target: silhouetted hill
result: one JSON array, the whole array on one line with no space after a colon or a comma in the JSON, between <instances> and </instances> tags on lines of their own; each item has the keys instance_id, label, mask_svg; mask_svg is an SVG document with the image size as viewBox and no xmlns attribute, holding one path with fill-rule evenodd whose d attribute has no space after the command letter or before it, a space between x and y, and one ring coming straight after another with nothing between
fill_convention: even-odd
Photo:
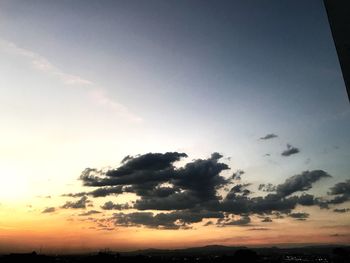
<instances>
[{"instance_id":1,"label":"silhouetted hill","mask_svg":"<svg viewBox=\"0 0 350 263\"><path fill-rule=\"evenodd\" d=\"M181 249L156 249L152 248L143 250L139 250L128 252L119 252L123 255L146 255L150 256L169 255L210 255L230 255L234 254L237 250L246 249L248 247L240 246L234 247L230 246L216 245L207 245L209 246L187 248ZM346 249L350 249L350 246L342 245L311 245L309 246L294 247L284 248L276 247L272 247L250 248L260 254L281 254L287 253L294 254L292 253L301 254L331 254L334 248L341 247Z\"/></svg>"},{"instance_id":2,"label":"silhouetted hill","mask_svg":"<svg viewBox=\"0 0 350 263\"><path fill-rule=\"evenodd\" d=\"M77 255L39 255L35 252L29 253L17 253L0 256L0 263L25 262L52 263L113 263L123 262L128 263L163 263L167 262L182 263L207 263L211 262L218 263L298 263L302 262L315 263L350 263L350 246L337 246L333 245L327 246L312 246L289 248L280 248L276 247L262 248L257 248L235 247L216 245L207 246L181 249L151 249L139 250L131 252L121 252L107 251L96 253Z\"/></svg>"},{"instance_id":3,"label":"silhouetted hill","mask_svg":"<svg viewBox=\"0 0 350 263\"><path fill-rule=\"evenodd\" d=\"M121 252L121 254L126 255L141 255L139 254L146 255L168 255L172 254L191 255L220 254L232 254L239 249L243 249L247 247L234 247L218 245L208 245L210 246L196 247L180 249L155 249L153 248L128 252Z\"/></svg>"}]
</instances>

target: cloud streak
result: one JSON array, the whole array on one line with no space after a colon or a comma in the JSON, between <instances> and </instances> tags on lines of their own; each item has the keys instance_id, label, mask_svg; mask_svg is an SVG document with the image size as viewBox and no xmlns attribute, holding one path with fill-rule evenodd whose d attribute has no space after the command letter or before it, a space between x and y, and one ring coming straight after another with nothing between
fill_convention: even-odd
<instances>
[{"instance_id":1,"label":"cloud streak","mask_svg":"<svg viewBox=\"0 0 350 263\"><path fill-rule=\"evenodd\" d=\"M278 136L278 135L272 133L268 134L264 135L266 136L260 137L260 140L267 140L275 138L279 137Z\"/></svg>"},{"instance_id":2,"label":"cloud streak","mask_svg":"<svg viewBox=\"0 0 350 263\"><path fill-rule=\"evenodd\" d=\"M36 53L20 47L11 42L6 41L0 39L0 47L7 52L13 54L21 56L27 58L31 63L34 68L45 73L56 77L66 85L78 85L85 86L94 85L94 83L88 80L76 75L70 74L56 67L48 60L42 56Z\"/></svg>"},{"instance_id":3,"label":"cloud streak","mask_svg":"<svg viewBox=\"0 0 350 263\"><path fill-rule=\"evenodd\" d=\"M43 213L52 213L56 211L56 208L54 207L49 207L45 208L42 212Z\"/></svg>"},{"instance_id":4,"label":"cloud streak","mask_svg":"<svg viewBox=\"0 0 350 263\"><path fill-rule=\"evenodd\" d=\"M0 39L0 49L7 53L22 57L29 61L33 68L47 75L52 76L56 78L65 85L70 86L82 87L86 88L87 95L97 104L105 107L115 112L119 115L124 117L128 120L132 122L141 122L142 120L140 117L131 112L127 107L111 98L108 94L106 90L100 87L94 82L83 77L77 75L71 74L59 68L54 65L46 58L36 53L18 46L14 43L4 40Z\"/></svg>"}]
</instances>

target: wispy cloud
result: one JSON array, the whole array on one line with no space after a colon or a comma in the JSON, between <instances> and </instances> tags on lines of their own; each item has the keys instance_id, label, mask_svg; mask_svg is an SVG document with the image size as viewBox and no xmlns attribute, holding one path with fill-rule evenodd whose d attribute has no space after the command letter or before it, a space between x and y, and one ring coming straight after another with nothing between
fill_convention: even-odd
<instances>
[{"instance_id":1,"label":"wispy cloud","mask_svg":"<svg viewBox=\"0 0 350 263\"><path fill-rule=\"evenodd\" d=\"M14 55L21 56L26 59L31 63L32 67L48 75L55 77L65 85L72 86L86 87L88 95L96 104L104 106L113 111L133 122L139 122L143 120L140 117L131 112L127 107L120 103L112 99L108 94L106 90L100 87L94 82L83 77L77 75L71 74L59 68L52 64L49 60L42 56L36 53L26 49L19 47L14 43L1 39L0 40L0 49L5 52Z\"/></svg>"},{"instance_id":2,"label":"wispy cloud","mask_svg":"<svg viewBox=\"0 0 350 263\"><path fill-rule=\"evenodd\" d=\"M89 97L98 104L104 107L106 107L115 112L126 117L131 121L136 122L141 122L142 120L143 119L138 116L137 116L129 111L125 106L115 101L109 97L104 89L100 88L94 88L96 89L91 89L89 92Z\"/></svg>"},{"instance_id":3,"label":"wispy cloud","mask_svg":"<svg viewBox=\"0 0 350 263\"><path fill-rule=\"evenodd\" d=\"M64 84L69 85L81 85L85 86L90 85L94 85L94 83L90 81L79 76L67 73L55 66L49 61L44 57L36 53L26 49L19 47L13 43L5 40L0 40L0 45L1 49L7 52L12 54L19 55L28 59L31 63L34 68L41 71L51 75L59 78Z\"/></svg>"}]
</instances>

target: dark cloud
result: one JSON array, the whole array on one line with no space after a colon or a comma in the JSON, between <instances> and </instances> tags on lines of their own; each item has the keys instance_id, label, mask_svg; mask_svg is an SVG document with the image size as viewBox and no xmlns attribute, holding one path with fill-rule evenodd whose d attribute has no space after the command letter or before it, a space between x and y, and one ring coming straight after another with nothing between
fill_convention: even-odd
<instances>
[{"instance_id":1,"label":"dark cloud","mask_svg":"<svg viewBox=\"0 0 350 263\"><path fill-rule=\"evenodd\" d=\"M123 192L123 187L121 186L114 186L112 187L101 187L89 192L84 192L72 193L64 194L61 196L72 197L80 197L84 196L89 195L93 197L104 197L110 195L115 195L122 194Z\"/></svg>"},{"instance_id":2,"label":"dark cloud","mask_svg":"<svg viewBox=\"0 0 350 263\"><path fill-rule=\"evenodd\" d=\"M211 221L206 222L203 226L207 226L215 224L214 223L214 222L210 220Z\"/></svg>"},{"instance_id":3,"label":"dark cloud","mask_svg":"<svg viewBox=\"0 0 350 263\"><path fill-rule=\"evenodd\" d=\"M186 153L168 152L164 154L158 153L149 153L135 157L124 158L124 162L119 168L105 172L94 168L86 168L81 174L80 178L86 186L106 186L127 185L148 183L152 182L157 183L165 182L172 178L176 175L176 170L173 164L175 161L179 161L182 157L187 157Z\"/></svg>"},{"instance_id":4,"label":"dark cloud","mask_svg":"<svg viewBox=\"0 0 350 263\"><path fill-rule=\"evenodd\" d=\"M271 184L260 184L259 190L267 192L265 196L253 195L249 188L250 184L241 182L241 176L245 173L239 170L231 176L225 177L221 173L230 169L228 165L222 162L223 156L218 153L213 153L209 158L193 160L181 167L175 167L173 163L188 155L184 153L170 152L164 154L158 153L151 153L135 156L127 156L121 161L121 166L115 169L103 170L88 168L83 171L80 178L85 186L95 188L91 191L70 194L66 196L81 197L77 202L68 201L61 208L86 208L90 203L86 196L101 197L126 193L136 194L136 200L130 204L117 204L110 201L106 202L100 207L104 210L120 210L135 209L130 213L115 213L111 219L113 226L126 226L147 227L161 229L189 229L193 223L199 223L206 219L208 223L217 219L216 226L243 225L250 225L252 215L258 215L264 218L263 222L270 222L274 218L281 218L288 216L302 220L306 218L296 218L293 212L297 205L309 206L322 204L320 199L304 192L301 196L292 195L297 192L309 190L316 181L331 176L322 170L305 171L289 178L283 183L276 186ZM330 192L335 193L340 193L342 188L335 185ZM335 194L333 199L340 198L343 194Z\"/></svg>"},{"instance_id":5,"label":"dark cloud","mask_svg":"<svg viewBox=\"0 0 350 263\"><path fill-rule=\"evenodd\" d=\"M271 133L269 134L264 135L266 136L260 137L260 140L266 140L276 138L278 137L278 135Z\"/></svg>"},{"instance_id":6,"label":"dark cloud","mask_svg":"<svg viewBox=\"0 0 350 263\"><path fill-rule=\"evenodd\" d=\"M312 195L308 194L302 194L302 195L298 197L298 204L305 206L311 206L316 205L318 204L318 200Z\"/></svg>"},{"instance_id":7,"label":"dark cloud","mask_svg":"<svg viewBox=\"0 0 350 263\"><path fill-rule=\"evenodd\" d=\"M248 229L246 230L250 231L265 231L270 230L270 228L260 227L257 227Z\"/></svg>"},{"instance_id":8,"label":"dark cloud","mask_svg":"<svg viewBox=\"0 0 350 263\"><path fill-rule=\"evenodd\" d=\"M113 173L114 169L110 172L104 173L100 173L96 174L94 170L89 169L85 169L80 177L80 178L85 186L106 186L127 185L148 184L152 183L156 184L168 181L176 175L176 171L173 167L161 170L151 170L147 169L143 170L137 170L134 172L127 175L121 176L117 176L118 173Z\"/></svg>"},{"instance_id":9,"label":"dark cloud","mask_svg":"<svg viewBox=\"0 0 350 263\"><path fill-rule=\"evenodd\" d=\"M296 196L291 197L287 198L281 196L274 193L272 193L263 197L259 196L257 197L252 197L241 195L230 196L230 197L216 203L207 204L211 209L215 209L226 212L234 214L271 214L275 212L288 213L295 208L298 202L298 197Z\"/></svg>"},{"instance_id":10,"label":"dark cloud","mask_svg":"<svg viewBox=\"0 0 350 263\"><path fill-rule=\"evenodd\" d=\"M270 214L275 211L278 211L283 213L287 213L294 209L297 203L298 199L298 198L294 196L289 198L281 197L280 195L276 194L269 194L264 197L257 197L251 198L250 203L250 208L249 210L254 213L263 214Z\"/></svg>"},{"instance_id":11,"label":"dark cloud","mask_svg":"<svg viewBox=\"0 0 350 263\"><path fill-rule=\"evenodd\" d=\"M331 204L335 205L344 203L350 200L350 195L348 194L343 194L341 195L335 196L333 199L326 201L326 205Z\"/></svg>"},{"instance_id":12,"label":"dark cloud","mask_svg":"<svg viewBox=\"0 0 350 263\"><path fill-rule=\"evenodd\" d=\"M49 207L45 208L42 212L43 213L52 213L56 211L55 207Z\"/></svg>"},{"instance_id":13,"label":"dark cloud","mask_svg":"<svg viewBox=\"0 0 350 263\"><path fill-rule=\"evenodd\" d=\"M329 195L336 195L345 194L350 195L350 180L346 180L345 182L341 182L336 184L332 187L330 189Z\"/></svg>"},{"instance_id":14,"label":"dark cloud","mask_svg":"<svg viewBox=\"0 0 350 263\"><path fill-rule=\"evenodd\" d=\"M155 214L151 212L135 212L127 214L123 213L115 213L112 218L114 221L116 226L134 226L138 227L143 226L160 229L189 229L189 224L201 222L205 218L222 218L225 216L223 214L218 212L202 211L194 211L184 210L182 211L176 211L168 213L163 213Z\"/></svg>"},{"instance_id":15,"label":"dark cloud","mask_svg":"<svg viewBox=\"0 0 350 263\"><path fill-rule=\"evenodd\" d=\"M227 201L228 200L234 199L238 196L237 195L243 196L247 196L252 193L247 189L247 187L251 184L237 184L232 187L226 196Z\"/></svg>"},{"instance_id":16,"label":"dark cloud","mask_svg":"<svg viewBox=\"0 0 350 263\"><path fill-rule=\"evenodd\" d=\"M237 219L225 220L218 220L217 225L220 226L246 226L250 224L251 220L249 216L245 215L240 218L236 220Z\"/></svg>"},{"instance_id":17,"label":"dark cloud","mask_svg":"<svg viewBox=\"0 0 350 263\"><path fill-rule=\"evenodd\" d=\"M87 195L87 192L80 192L76 193L72 193L64 194L61 196L66 197L81 197Z\"/></svg>"},{"instance_id":18,"label":"dark cloud","mask_svg":"<svg viewBox=\"0 0 350 263\"><path fill-rule=\"evenodd\" d=\"M89 210L89 211L82 213L79 214L79 216L89 216L94 214L98 214L102 212L95 210Z\"/></svg>"},{"instance_id":19,"label":"dark cloud","mask_svg":"<svg viewBox=\"0 0 350 263\"><path fill-rule=\"evenodd\" d=\"M284 216L281 212L275 211L270 214L274 215L274 218L277 219L283 219L284 217Z\"/></svg>"},{"instance_id":20,"label":"dark cloud","mask_svg":"<svg viewBox=\"0 0 350 263\"><path fill-rule=\"evenodd\" d=\"M350 211L350 208L344 208L342 209L334 209L333 211L337 213L345 213Z\"/></svg>"},{"instance_id":21,"label":"dark cloud","mask_svg":"<svg viewBox=\"0 0 350 263\"><path fill-rule=\"evenodd\" d=\"M63 208L67 209L70 208L75 209L86 208L87 204L91 203L91 201L85 196L84 196L79 199L80 200L73 202L75 201L68 201L62 206L60 207Z\"/></svg>"},{"instance_id":22,"label":"dark cloud","mask_svg":"<svg viewBox=\"0 0 350 263\"><path fill-rule=\"evenodd\" d=\"M230 168L225 164L217 161L223 156L217 153L213 153L211 157L207 159L199 159L192 162L188 163L183 167L177 169L173 168L167 170L168 176L163 176L169 180L165 182L171 186L159 186L166 181L161 180L156 187L154 180L149 184L134 184L124 189L127 191L133 192L142 197L138 200L137 200L134 206L136 209L143 210L153 209L158 210L174 210L194 208L196 206L200 204L219 199L217 195L217 190L222 187L228 184L230 180L220 175L221 172Z\"/></svg>"},{"instance_id":23,"label":"dark cloud","mask_svg":"<svg viewBox=\"0 0 350 263\"><path fill-rule=\"evenodd\" d=\"M308 217L309 219L309 214L307 213L301 212L297 212L299 213L291 213L290 212L289 217L291 217L297 220L303 221L307 219Z\"/></svg>"},{"instance_id":24,"label":"dark cloud","mask_svg":"<svg viewBox=\"0 0 350 263\"><path fill-rule=\"evenodd\" d=\"M121 213L116 213L112 216L115 221L115 225L120 226L136 226L138 227L142 226L146 226L152 228L156 228L177 229L181 227L175 224L173 220L162 221L154 216L154 213L150 212L134 212L132 213L127 213L129 214Z\"/></svg>"},{"instance_id":25,"label":"dark cloud","mask_svg":"<svg viewBox=\"0 0 350 263\"><path fill-rule=\"evenodd\" d=\"M129 160L132 159L132 156L128 155L126 156L122 159L121 163L124 163Z\"/></svg>"},{"instance_id":26,"label":"dark cloud","mask_svg":"<svg viewBox=\"0 0 350 263\"><path fill-rule=\"evenodd\" d=\"M272 222L272 219L269 217L265 217L261 222L267 223L268 222Z\"/></svg>"},{"instance_id":27,"label":"dark cloud","mask_svg":"<svg viewBox=\"0 0 350 263\"><path fill-rule=\"evenodd\" d=\"M314 170L312 171L305 171L300 174L296 175L293 176L287 179L283 184L277 185L276 191L278 195L283 196L283 197L288 196L296 192L309 190L312 186L313 183L323 178L331 177L329 174L322 170Z\"/></svg>"},{"instance_id":28,"label":"dark cloud","mask_svg":"<svg viewBox=\"0 0 350 263\"><path fill-rule=\"evenodd\" d=\"M171 195L164 197L143 197L135 202L134 208L141 210L147 210L151 209L156 210L171 210L188 209L193 208L199 204L201 200L196 194L192 192L187 190L187 191L175 193Z\"/></svg>"},{"instance_id":29,"label":"dark cloud","mask_svg":"<svg viewBox=\"0 0 350 263\"><path fill-rule=\"evenodd\" d=\"M101 206L102 209L107 210L122 210L129 209L130 207L128 203L124 204L116 204L111 201L106 202L104 205Z\"/></svg>"},{"instance_id":30,"label":"dark cloud","mask_svg":"<svg viewBox=\"0 0 350 263\"><path fill-rule=\"evenodd\" d=\"M319 199L318 205L322 208L324 208L328 209L330 204L331 205L336 205L344 203L348 201L350 201L350 180L346 180L345 182L341 182L336 184L332 187L331 187L329 193L328 191L328 195L333 197L331 199L327 199L323 198L324 199Z\"/></svg>"},{"instance_id":31,"label":"dark cloud","mask_svg":"<svg viewBox=\"0 0 350 263\"><path fill-rule=\"evenodd\" d=\"M115 195L122 194L123 192L123 187L121 186L116 186L112 187L102 187L95 190L87 193L87 195L90 195L94 197L104 197L110 195Z\"/></svg>"},{"instance_id":32,"label":"dark cloud","mask_svg":"<svg viewBox=\"0 0 350 263\"><path fill-rule=\"evenodd\" d=\"M229 168L227 164L218 162L218 160L223 156L217 153L213 153L210 159L199 159L194 161L186 164L185 167L178 169L175 177L173 180L174 185L188 190L194 193L194 195L203 200L207 200L216 199L216 190L221 187L226 185L229 181L219 174L224 170L228 170Z\"/></svg>"},{"instance_id":33,"label":"dark cloud","mask_svg":"<svg viewBox=\"0 0 350 263\"><path fill-rule=\"evenodd\" d=\"M287 144L287 149L282 152L281 155L286 157L291 155L299 153L301 151L297 148L292 146L293 145Z\"/></svg>"},{"instance_id":34,"label":"dark cloud","mask_svg":"<svg viewBox=\"0 0 350 263\"><path fill-rule=\"evenodd\" d=\"M232 174L232 180L239 180L237 181L241 180L241 176L245 173L243 170L238 170Z\"/></svg>"},{"instance_id":35,"label":"dark cloud","mask_svg":"<svg viewBox=\"0 0 350 263\"><path fill-rule=\"evenodd\" d=\"M106 173L107 176L114 177L120 177L134 173L138 171L143 171L147 170L152 171L157 171L167 169L173 167L172 165L175 161L179 161L181 157L188 157L185 153L172 152L168 152L164 154L160 153L150 153L133 157L128 156L124 158L122 162L123 164L122 166L114 170L111 170Z\"/></svg>"}]
</instances>

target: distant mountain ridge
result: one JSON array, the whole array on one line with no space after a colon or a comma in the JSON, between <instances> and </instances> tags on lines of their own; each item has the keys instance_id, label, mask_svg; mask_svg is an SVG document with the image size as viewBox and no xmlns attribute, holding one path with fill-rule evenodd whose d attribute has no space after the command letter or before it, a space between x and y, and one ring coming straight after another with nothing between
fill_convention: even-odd
<instances>
[{"instance_id":1,"label":"distant mountain ridge","mask_svg":"<svg viewBox=\"0 0 350 263\"><path fill-rule=\"evenodd\" d=\"M311 245L296 247L285 248L275 247L277 246L269 247L256 247L254 248L242 246L235 246L213 245L208 245L206 246L198 247L194 247L179 249L160 249L152 248L127 252L120 252L120 254L125 255L147 255L151 256L170 255L204 255L208 254L213 255L229 255L234 254L237 250L246 249L254 250L260 254L269 253L284 253L288 252L291 253L320 254L324 254L331 253L334 248L341 247L350 250L350 245Z\"/></svg>"}]
</instances>

